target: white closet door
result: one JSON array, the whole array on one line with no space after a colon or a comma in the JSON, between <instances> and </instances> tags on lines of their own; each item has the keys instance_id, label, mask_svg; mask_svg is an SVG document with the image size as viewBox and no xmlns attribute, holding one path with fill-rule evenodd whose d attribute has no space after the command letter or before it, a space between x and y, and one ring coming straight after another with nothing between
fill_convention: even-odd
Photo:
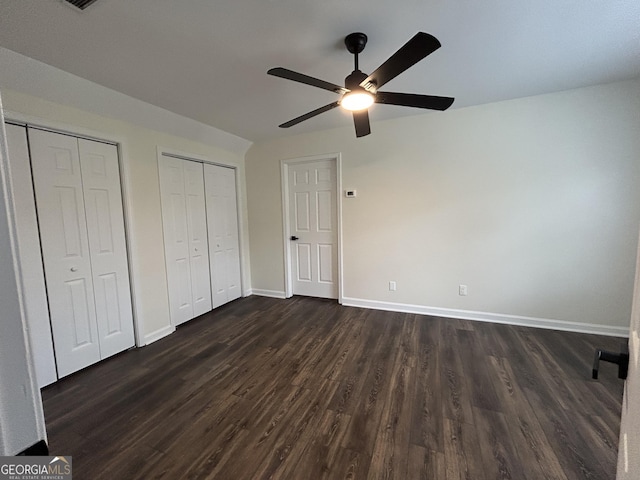
<instances>
[{"instance_id":1,"label":"white closet door","mask_svg":"<svg viewBox=\"0 0 640 480\"><path fill-rule=\"evenodd\" d=\"M207 207L207 222L209 234L210 261L213 301L214 308L237 298L241 297L241 286L239 244L235 169L208 164L204 164Z\"/></svg>"},{"instance_id":2,"label":"white closet door","mask_svg":"<svg viewBox=\"0 0 640 480\"><path fill-rule=\"evenodd\" d=\"M84 198L97 320L101 358L105 358L135 346L127 256L117 146L78 138Z\"/></svg>"},{"instance_id":3,"label":"white closet door","mask_svg":"<svg viewBox=\"0 0 640 480\"><path fill-rule=\"evenodd\" d=\"M99 361L101 357L99 344L94 295L77 139L70 136L30 129L29 134L32 158L32 166L46 279L52 328L59 376L63 376Z\"/></svg>"},{"instance_id":4,"label":"white closet door","mask_svg":"<svg viewBox=\"0 0 640 480\"><path fill-rule=\"evenodd\" d=\"M171 318L175 326L194 317L194 310L192 300L192 294L189 246L186 213L186 206L184 173L182 160L164 156L160 157L160 165L161 200L165 246L165 253L168 283Z\"/></svg>"},{"instance_id":5,"label":"white closet door","mask_svg":"<svg viewBox=\"0 0 640 480\"><path fill-rule=\"evenodd\" d=\"M207 229L207 223L205 207L205 190L202 164L197 162L183 160L185 183L187 225L190 260L192 293L194 316L198 316L211 310L212 308Z\"/></svg>"},{"instance_id":6,"label":"white closet door","mask_svg":"<svg viewBox=\"0 0 640 480\"><path fill-rule=\"evenodd\" d=\"M26 127L7 124L6 129L15 210L16 214L16 230L19 246L20 265L22 276L27 325L38 385L41 388L56 381L57 376L49 315L36 213Z\"/></svg>"},{"instance_id":7,"label":"white closet door","mask_svg":"<svg viewBox=\"0 0 640 480\"><path fill-rule=\"evenodd\" d=\"M203 168L201 163L174 158L162 155L159 162L163 224L171 317L174 325L178 325L199 315L211 310L211 293L209 271L208 244L206 222Z\"/></svg>"}]
</instances>

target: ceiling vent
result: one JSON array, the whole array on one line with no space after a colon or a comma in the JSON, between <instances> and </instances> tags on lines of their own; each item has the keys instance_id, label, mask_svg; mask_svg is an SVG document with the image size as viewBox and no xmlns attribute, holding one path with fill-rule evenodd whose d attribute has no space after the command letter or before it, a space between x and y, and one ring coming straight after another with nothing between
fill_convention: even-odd
<instances>
[{"instance_id":1,"label":"ceiling vent","mask_svg":"<svg viewBox=\"0 0 640 480\"><path fill-rule=\"evenodd\" d=\"M96 2L98 0L63 0L67 3L76 7L81 10L83 10L90 6L92 4Z\"/></svg>"}]
</instances>

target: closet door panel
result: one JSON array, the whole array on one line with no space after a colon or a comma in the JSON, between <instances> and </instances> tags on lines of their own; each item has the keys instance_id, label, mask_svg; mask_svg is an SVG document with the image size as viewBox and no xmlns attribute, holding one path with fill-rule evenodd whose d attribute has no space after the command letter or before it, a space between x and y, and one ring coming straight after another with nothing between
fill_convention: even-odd
<instances>
[{"instance_id":1,"label":"closet door panel","mask_svg":"<svg viewBox=\"0 0 640 480\"><path fill-rule=\"evenodd\" d=\"M6 130L13 187L14 206L16 213L16 232L18 237L20 262L25 302L26 318L38 387L43 387L56 381L57 377L47 298L45 285L43 265L37 221L26 127L7 124Z\"/></svg>"},{"instance_id":2,"label":"closet door panel","mask_svg":"<svg viewBox=\"0 0 640 480\"><path fill-rule=\"evenodd\" d=\"M77 139L70 136L37 130L29 129L32 158L32 166L44 265L52 328L59 376L63 376L99 361L101 357L98 333L90 255Z\"/></svg>"},{"instance_id":3,"label":"closet door panel","mask_svg":"<svg viewBox=\"0 0 640 480\"><path fill-rule=\"evenodd\" d=\"M222 171L224 185L225 205L225 241L224 243L226 255L228 276L227 279L227 291L228 301L241 297L241 279L240 268L239 237L237 203L236 177L234 169L227 168Z\"/></svg>"},{"instance_id":4,"label":"closet door panel","mask_svg":"<svg viewBox=\"0 0 640 480\"><path fill-rule=\"evenodd\" d=\"M207 202L207 221L210 243L210 267L212 282L213 306L216 307L241 296L240 271L235 174L235 169L207 164L204 165L206 198Z\"/></svg>"},{"instance_id":5,"label":"closet door panel","mask_svg":"<svg viewBox=\"0 0 640 480\"><path fill-rule=\"evenodd\" d=\"M192 287L190 261L189 236L187 226L185 184L182 160L165 156L161 156L159 160L159 167L164 238L169 300L172 320L175 325L182 323L194 317L194 310L192 296Z\"/></svg>"},{"instance_id":6,"label":"closet door panel","mask_svg":"<svg viewBox=\"0 0 640 480\"><path fill-rule=\"evenodd\" d=\"M202 164L197 162L182 160L184 169L186 202L186 211L191 274L192 295L195 317L211 310L212 306L211 299L211 288L209 266L209 257L207 225L205 206L205 190Z\"/></svg>"},{"instance_id":7,"label":"closet door panel","mask_svg":"<svg viewBox=\"0 0 640 480\"><path fill-rule=\"evenodd\" d=\"M117 146L83 139L78 139L85 206L87 217L87 225L99 338L102 359L134 346L133 321L122 202Z\"/></svg>"}]
</instances>

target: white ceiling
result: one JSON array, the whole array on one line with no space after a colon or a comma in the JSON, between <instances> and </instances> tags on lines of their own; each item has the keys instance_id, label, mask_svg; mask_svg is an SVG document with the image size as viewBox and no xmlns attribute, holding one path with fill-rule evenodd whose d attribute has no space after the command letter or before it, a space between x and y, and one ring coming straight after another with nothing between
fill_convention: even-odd
<instances>
[{"instance_id":1,"label":"white ceiling","mask_svg":"<svg viewBox=\"0 0 640 480\"><path fill-rule=\"evenodd\" d=\"M455 108L621 80L640 76L640 0L625 0L299 0L100 0L82 12L57 0L0 0L0 46L4 47L128 95L253 141L353 124L350 118L338 108L283 131L277 125L339 98L334 93L266 75L268 68L281 66L340 84L353 68L353 59L342 43L348 32L363 31L370 39L360 58L360 69L369 74L418 31L429 32L441 41L443 47L384 87L388 90L456 97ZM425 113L417 109L377 105L371 111L373 135L376 120Z\"/></svg>"}]
</instances>

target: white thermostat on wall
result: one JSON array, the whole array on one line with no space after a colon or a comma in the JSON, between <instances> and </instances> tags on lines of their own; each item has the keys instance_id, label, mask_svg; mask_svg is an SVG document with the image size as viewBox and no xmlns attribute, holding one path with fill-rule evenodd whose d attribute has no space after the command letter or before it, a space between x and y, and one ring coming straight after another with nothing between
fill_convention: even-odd
<instances>
[{"instance_id":1,"label":"white thermostat on wall","mask_svg":"<svg viewBox=\"0 0 640 480\"><path fill-rule=\"evenodd\" d=\"M350 198L356 197L356 190L345 190L345 197Z\"/></svg>"}]
</instances>

